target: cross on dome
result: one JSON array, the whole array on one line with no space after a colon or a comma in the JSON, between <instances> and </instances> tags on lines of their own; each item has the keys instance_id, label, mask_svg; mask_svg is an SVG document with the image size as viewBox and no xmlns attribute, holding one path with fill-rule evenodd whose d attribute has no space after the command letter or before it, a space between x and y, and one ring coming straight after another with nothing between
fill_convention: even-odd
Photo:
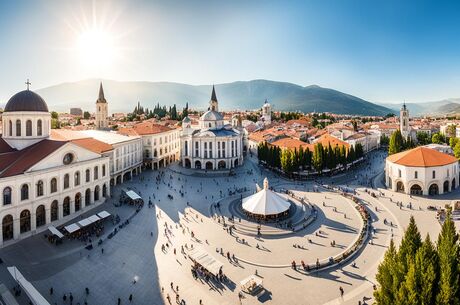
<instances>
[{"instance_id":1,"label":"cross on dome","mask_svg":"<svg viewBox=\"0 0 460 305\"><path fill-rule=\"evenodd\" d=\"M30 87L31 83L28 78L27 81L25 83L27 86L27 90L29 90L29 85Z\"/></svg>"}]
</instances>

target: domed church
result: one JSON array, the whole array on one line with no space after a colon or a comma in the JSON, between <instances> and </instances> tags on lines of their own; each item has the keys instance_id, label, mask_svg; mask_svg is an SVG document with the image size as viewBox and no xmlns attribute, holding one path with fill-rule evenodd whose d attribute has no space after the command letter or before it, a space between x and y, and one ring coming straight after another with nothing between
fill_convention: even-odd
<instances>
[{"instance_id":1,"label":"domed church","mask_svg":"<svg viewBox=\"0 0 460 305\"><path fill-rule=\"evenodd\" d=\"M237 115L233 115L231 124L226 124L223 116L219 111L218 106L218 102L214 86L213 87L208 110L200 117L198 128L192 127L191 120L186 116L182 122L181 147L181 162L184 167L197 169L216 170L230 169L243 164L243 142L244 130L242 126L241 118Z\"/></svg>"},{"instance_id":2,"label":"domed church","mask_svg":"<svg viewBox=\"0 0 460 305\"><path fill-rule=\"evenodd\" d=\"M42 97L28 88L31 83L27 82L27 89L12 96L6 104L2 117L2 133L0 139L0 247L45 230L50 226L57 226L64 223L97 205L103 203L110 192L109 158L91 149L82 141L60 141L51 139L51 116L46 103Z\"/></svg>"}]
</instances>

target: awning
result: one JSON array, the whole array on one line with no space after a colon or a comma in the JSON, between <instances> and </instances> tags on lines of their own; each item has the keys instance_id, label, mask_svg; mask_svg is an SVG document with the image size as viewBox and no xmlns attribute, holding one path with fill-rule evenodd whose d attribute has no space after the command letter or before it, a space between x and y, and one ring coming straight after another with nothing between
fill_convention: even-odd
<instances>
[{"instance_id":1,"label":"awning","mask_svg":"<svg viewBox=\"0 0 460 305\"><path fill-rule=\"evenodd\" d=\"M111 214L104 210L104 211L101 212L96 215L98 216L102 219L106 218L110 216L111 216Z\"/></svg>"},{"instance_id":2,"label":"awning","mask_svg":"<svg viewBox=\"0 0 460 305\"><path fill-rule=\"evenodd\" d=\"M260 277L253 275L250 276L240 282L240 285L244 287L249 285L248 284L256 283L254 284L258 285L262 285L263 283L262 279Z\"/></svg>"},{"instance_id":3,"label":"awning","mask_svg":"<svg viewBox=\"0 0 460 305\"><path fill-rule=\"evenodd\" d=\"M86 218L78 222L78 224L80 227L84 227L89 225L91 224L91 220L90 222L89 218Z\"/></svg>"},{"instance_id":4,"label":"awning","mask_svg":"<svg viewBox=\"0 0 460 305\"><path fill-rule=\"evenodd\" d=\"M77 231L81 228L75 223L71 224L67 226L65 226L65 230L70 233L72 233Z\"/></svg>"},{"instance_id":5,"label":"awning","mask_svg":"<svg viewBox=\"0 0 460 305\"><path fill-rule=\"evenodd\" d=\"M0 286L0 294L3 301L5 305L19 305L15 298L12 294L3 283Z\"/></svg>"},{"instance_id":6,"label":"awning","mask_svg":"<svg viewBox=\"0 0 460 305\"><path fill-rule=\"evenodd\" d=\"M102 219L100 218L96 215L93 215L87 218L91 223L94 223Z\"/></svg>"},{"instance_id":7,"label":"awning","mask_svg":"<svg viewBox=\"0 0 460 305\"><path fill-rule=\"evenodd\" d=\"M192 260L196 262L207 270L215 275L218 275L221 268L222 268L223 264L217 260L207 252L205 250L198 248L195 249L190 251L189 251L188 255Z\"/></svg>"},{"instance_id":8,"label":"awning","mask_svg":"<svg viewBox=\"0 0 460 305\"><path fill-rule=\"evenodd\" d=\"M37 305L50 305L48 302L37 290L20 272L15 266L10 266L12 267L7 267L8 270L16 282L20 285L27 295L32 303L32 304Z\"/></svg>"},{"instance_id":9,"label":"awning","mask_svg":"<svg viewBox=\"0 0 460 305\"><path fill-rule=\"evenodd\" d=\"M126 193L126 194L130 199L135 200L142 199L138 194L131 190L124 193Z\"/></svg>"},{"instance_id":10,"label":"awning","mask_svg":"<svg viewBox=\"0 0 460 305\"><path fill-rule=\"evenodd\" d=\"M60 238L62 238L65 236L62 233L53 226L49 226L48 228L51 233L56 236Z\"/></svg>"}]
</instances>

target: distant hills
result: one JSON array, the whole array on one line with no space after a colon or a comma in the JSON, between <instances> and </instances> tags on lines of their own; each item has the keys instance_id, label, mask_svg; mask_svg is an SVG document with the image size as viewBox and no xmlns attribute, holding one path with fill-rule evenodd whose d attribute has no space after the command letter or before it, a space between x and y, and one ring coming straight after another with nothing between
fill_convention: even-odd
<instances>
[{"instance_id":1,"label":"distant hills","mask_svg":"<svg viewBox=\"0 0 460 305\"><path fill-rule=\"evenodd\" d=\"M221 110L244 109L259 109L266 98L273 106L274 110L312 112L330 112L340 114L378 115L385 115L393 111L384 106L374 104L357 97L331 89L319 87L314 85L305 87L290 83L265 80L253 80L219 84L215 86ZM170 105L176 104L180 110L188 102L191 108L206 110L210 97L212 85L191 85L167 82L122 81L102 80L106 98L109 103L109 112L123 112L132 111L138 101L145 107L152 108L155 104ZM37 90L40 95L45 99L50 109L62 112L68 112L71 107L79 107L85 110L94 111L100 80L95 79L61 84Z\"/></svg>"},{"instance_id":2,"label":"distant hills","mask_svg":"<svg viewBox=\"0 0 460 305\"><path fill-rule=\"evenodd\" d=\"M449 115L460 114L460 98L451 98L438 101L425 102L413 103L405 103L408 108L411 116L419 116L430 115L434 116L441 115ZM399 103L395 104L383 104L381 105L398 112L401 107L404 103Z\"/></svg>"}]
</instances>

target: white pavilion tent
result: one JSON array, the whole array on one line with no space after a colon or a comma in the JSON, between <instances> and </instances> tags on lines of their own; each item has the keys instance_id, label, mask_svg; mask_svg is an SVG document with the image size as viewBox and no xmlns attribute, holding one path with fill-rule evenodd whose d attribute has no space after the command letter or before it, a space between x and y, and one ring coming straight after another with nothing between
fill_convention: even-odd
<instances>
[{"instance_id":1,"label":"white pavilion tent","mask_svg":"<svg viewBox=\"0 0 460 305\"><path fill-rule=\"evenodd\" d=\"M242 204L243 209L247 212L251 214L265 216L276 215L281 214L289 210L290 206L289 201L284 198L280 195L273 191L268 188L268 181L266 177L264 180L264 187L256 193L243 199Z\"/></svg>"}]
</instances>

